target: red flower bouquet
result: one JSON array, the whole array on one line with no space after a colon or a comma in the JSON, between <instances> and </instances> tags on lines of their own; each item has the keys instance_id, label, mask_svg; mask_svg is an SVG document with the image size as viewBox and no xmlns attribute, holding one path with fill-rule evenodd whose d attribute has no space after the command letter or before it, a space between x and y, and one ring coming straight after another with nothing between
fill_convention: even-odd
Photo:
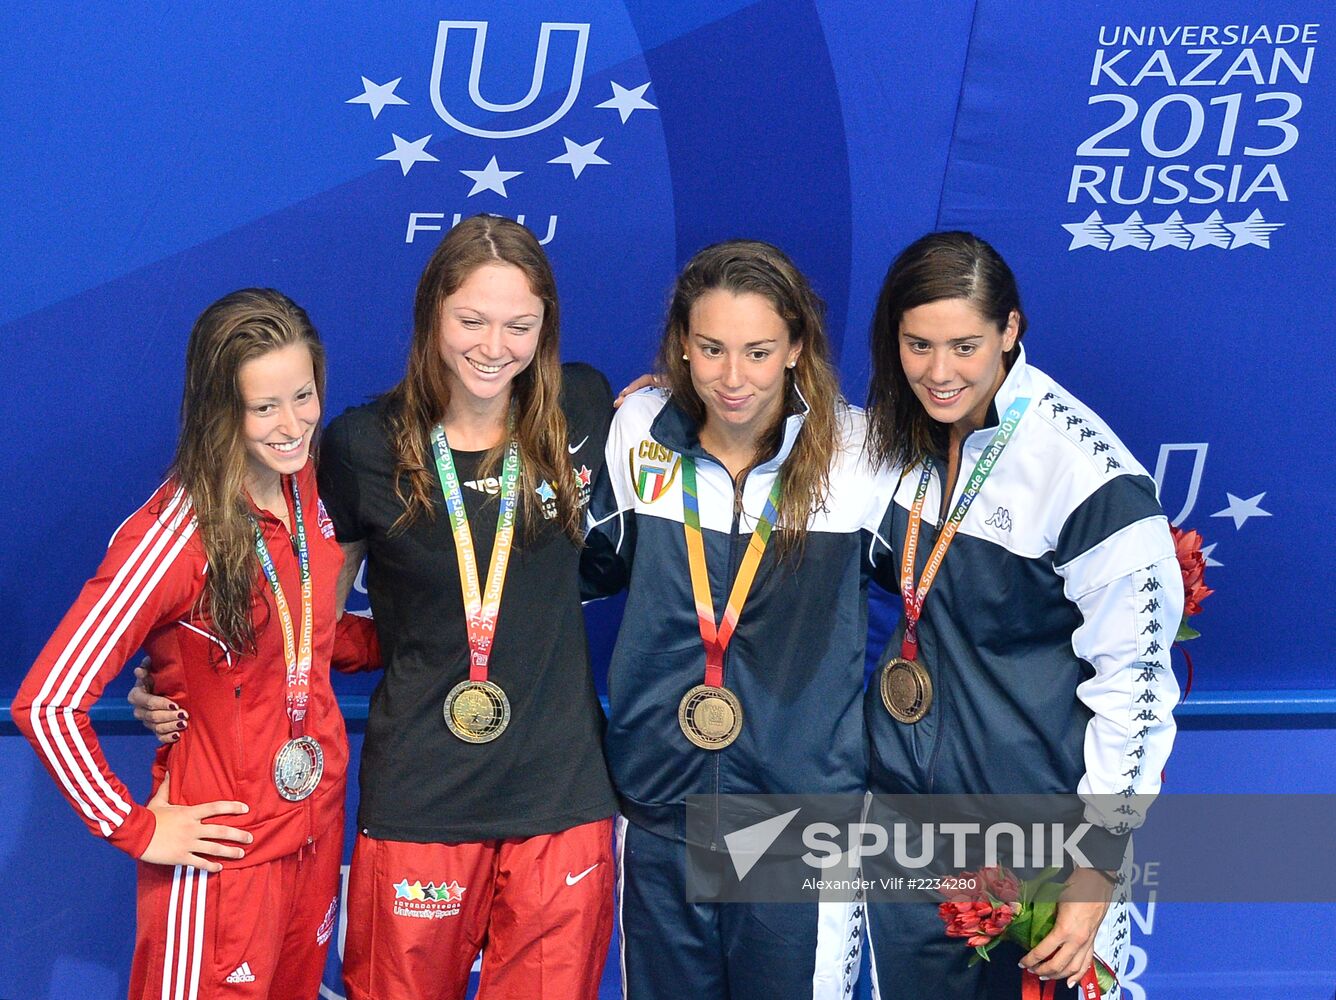
<instances>
[{"instance_id":1,"label":"red flower bouquet","mask_svg":"<svg viewBox=\"0 0 1336 1000\"><path fill-rule=\"evenodd\" d=\"M1201 612L1201 602L1215 592L1203 583L1206 560L1202 550L1202 537L1196 530L1188 531L1175 527L1170 528L1182 577L1185 596L1183 617L1174 641L1181 642L1196 638L1201 634L1189 626L1188 620Z\"/></svg>"},{"instance_id":2,"label":"red flower bouquet","mask_svg":"<svg viewBox=\"0 0 1336 1000\"><path fill-rule=\"evenodd\" d=\"M1055 925L1058 901L1064 884L1053 882L1059 869L1047 868L1032 880L1022 881L1006 868L991 867L972 872L962 872L954 881L958 887L946 892L946 900L938 908L947 936L961 938L976 951L969 964L990 959L989 953L1001 940L1010 940L1028 952L1049 934ZM1093 1000L1107 992L1117 980L1112 971L1096 956L1092 970L1082 980L1083 995ZM1037 977L1026 972L1022 996L1041 996L1042 987Z\"/></svg>"}]
</instances>

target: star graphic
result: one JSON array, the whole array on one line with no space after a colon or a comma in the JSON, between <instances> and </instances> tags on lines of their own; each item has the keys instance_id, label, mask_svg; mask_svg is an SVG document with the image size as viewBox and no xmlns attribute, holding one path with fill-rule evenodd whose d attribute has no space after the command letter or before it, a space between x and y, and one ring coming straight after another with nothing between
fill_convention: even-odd
<instances>
[{"instance_id":1,"label":"star graphic","mask_svg":"<svg viewBox=\"0 0 1336 1000\"><path fill-rule=\"evenodd\" d=\"M592 472L588 467L582 465L576 474L579 481L582 485L590 485Z\"/></svg>"},{"instance_id":2,"label":"star graphic","mask_svg":"<svg viewBox=\"0 0 1336 1000\"><path fill-rule=\"evenodd\" d=\"M1134 211L1123 223L1104 223L1104 229L1113 236L1113 241L1108 248L1111 252L1125 246L1130 246L1146 250L1153 239L1143 224L1139 211Z\"/></svg>"},{"instance_id":3,"label":"star graphic","mask_svg":"<svg viewBox=\"0 0 1336 1000\"><path fill-rule=\"evenodd\" d=\"M1165 246L1172 246L1186 250L1189 246L1192 239L1191 234L1182 223L1181 212L1175 211L1162 223L1146 224L1145 229L1152 235L1153 239L1149 249L1153 251Z\"/></svg>"},{"instance_id":4,"label":"star graphic","mask_svg":"<svg viewBox=\"0 0 1336 1000\"><path fill-rule=\"evenodd\" d=\"M425 901L426 894L420 881L416 881L408 887L408 898L418 901Z\"/></svg>"},{"instance_id":5,"label":"star graphic","mask_svg":"<svg viewBox=\"0 0 1336 1000\"><path fill-rule=\"evenodd\" d=\"M395 899L411 899L409 885L405 877L400 883L394 884L395 894Z\"/></svg>"},{"instance_id":6,"label":"star graphic","mask_svg":"<svg viewBox=\"0 0 1336 1000\"><path fill-rule=\"evenodd\" d=\"M1210 516L1215 517L1231 517L1234 521L1237 531L1252 517L1269 517L1273 514L1260 508L1260 503L1267 493L1263 492L1245 500L1239 498L1227 492L1228 506Z\"/></svg>"},{"instance_id":7,"label":"star graphic","mask_svg":"<svg viewBox=\"0 0 1336 1000\"><path fill-rule=\"evenodd\" d=\"M505 182L522 174L522 171L506 171L499 168L496 157L492 156L486 167L481 170L461 170L459 172L475 182L466 197L471 197L485 190L490 190L504 197L509 197L505 188Z\"/></svg>"},{"instance_id":8,"label":"star graphic","mask_svg":"<svg viewBox=\"0 0 1336 1000\"><path fill-rule=\"evenodd\" d=\"M553 164L568 164L572 169L574 176L577 180L585 168L590 165L610 165L608 161L597 154L597 149L603 140L603 136L584 145L576 143L567 137L562 137L566 148L565 153L546 162Z\"/></svg>"},{"instance_id":9,"label":"star graphic","mask_svg":"<svg viewBox=\"0 0 1336 1000\"><path fill-rule=\"evenodd\" d=\"M412 142L408 142L396 134L392 133L392 138L395 145L394 151L378 156L377 160L389 160L398 162L401 167L402 173L405 177L416 162L439 162L437 157L425 151L425 147L432 137L430 134Z\"/></svg>"},{"instance_id":10,"label":"star graphic","mask_svg":"<svg viewBox=\"0 0 1336 1000\"><path fill-rule=\"evenodd\" d=\"M362 75L363 93L344 102L352 104L363 104L369 106L374 121L386 105L409 105L407 101L394 94L394 90L403 78L397 78L386 84L376 84L366 77Z\"/></svg>"},{"instance_id":11,"label":"star graphic","mask_svg":"<svg viewBox=\"0 0 1336 1000\"><path fill-rule=\"evenodd\" d=\"M447 892L446 900L450 902L462 902L462 897L467 888L460 885L456 880L452 880L448 887L444 887Z\"/></svg>"},{"instance_id":12,"label":"star graphic","mask_svg":"<svg viewBox=\"0 0 1336 1000\"><path fill-rule=\"evenodd\" d=\"M1228 248L1232 237L1230 231L1224 226L1220 212L1216 209L1204 222L1188 224L1184 227L1192 233L1192 241L1188 249L1195 250L1205 246L1214 246L1222 248Z\"/></svg>"},{"instance_id":13,"label":"star graphic","mask_svg":"<svg viewBox=\"0 0 1336 1000\"><path fill-rule=\"evenodd\" d=\"M555 499L555 492L549 483L544 479L535 491L541 500L545 502Z\"/></svg>"},{"instance_id":14,"label":"star graphic","mask_svg":"<svg viewBox=\"0 0 1336 1000\"><path fill-rule=\"evenodd\" d=\"M613 97L597 105L596 108L615 108L619 113L622 122L624 125L634 111L644 109L657 110L657 106L645 100L643 96L650 84L646 83L632 89L625 88L612 81Z\"/></svg>"},{"instance_id":15,"label":"star graphic","mask_svg":"<svg viewBox=\"0 0 1336 1000\"><path fill-rule=\"evenodd\" d=\"M1107 251L1112 238L1102 222L1098 211L1094 211L1081 223L1063 224L1063 228L1072 234L1072 240L1068 247L1069 251L1088 246Z\"/></svg>"},{"instance_id":16,"label":"star graphic","mask_svg":"<svg viewBox=\"0 0 1336 1000\"><path fill-rule=\"evenodd\" d=\"M1247 219L1241 222L1224 224L1235 236L1229 249L1234 250L1247 245L1256 245L1266 249L1270 249L1270 236L1276 230L1282 227L1284 223L1267 223L1260 210L1256 208Z\"/></svg>"},{"instance_id":17,"label":"star graphic","mask_svg":"<svg viewBox=\"0 0 1336 1000\"><path fill-rule=\"evenodd\" d=\"M1224 564L1212 558L1212 554L1218 543L1212 543L1200 549L1205 559L1205 565L1208 567L1222 567Z\"/></svg>"}]
</instances>

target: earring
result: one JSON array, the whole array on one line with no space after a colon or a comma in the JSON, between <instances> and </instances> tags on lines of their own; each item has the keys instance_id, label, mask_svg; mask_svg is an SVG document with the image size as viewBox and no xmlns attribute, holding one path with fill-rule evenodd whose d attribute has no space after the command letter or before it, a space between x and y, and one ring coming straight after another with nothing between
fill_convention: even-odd
<instances>
[{"instance_id":1,"label":"earring","mask_svg":"<svg viewBox=\"0 0 1336 1000\"><path fill-rule=\"evenodd\" d=\"M787 364L787 368L792 369L796 368L796 360L791 361Z\"/></svg>"},{"instance_id":2,"label":"earring","mask_svg":"<svg viewBox=\"0 0 1336 1000\"><path fill-rule=\"evenodd\" d=\"M689 359L688 354L684 352L682 355L682 360L684 361L688 361Z\"/></svg>"}]
</instances>

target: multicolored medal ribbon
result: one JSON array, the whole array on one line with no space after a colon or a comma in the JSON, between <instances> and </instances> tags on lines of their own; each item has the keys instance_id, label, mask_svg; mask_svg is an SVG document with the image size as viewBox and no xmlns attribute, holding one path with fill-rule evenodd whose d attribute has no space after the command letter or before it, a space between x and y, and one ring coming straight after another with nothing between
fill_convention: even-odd
<instances>
[{"instance_id":1,"label":"multicolored medal ribbon","mask_svg":"<svg viewBox=\"0 0 1336 1000\"><path fill-rule=\"evenodd\" d=\"M504 581L515 534L517 503L516 489L520 474L519 446L514 439L509 442L503 462L500 489L500 505L485 592L481 592L477 562L460 483L443 427L435 426L432 436L437 468L451 524L462 591L470 656L470 678L452 687L444 706L445 721L452 734L467 742L481 744L497 739L510 723L511 707L505 692L487 676Z\"/></svg>"},{"instance_id":2,"label":"multicolored medal ribbon","mask_svg":"<svg viewBox=\"0 0 1336 1000\"><path fill-rule=\"evenodd\" d=\"M291 612L258 521L254 525L256 550L264 575L272 590L283 634L286 671L286 709L290 722L291 738L280 747L274 759L273 780L279 795L289 801L299 801L311 795L323 775L323 752L317 740L304 734L304 723L310 696L310 677L313 655L313 586L311 577L309 551L297 478L291 477L291 485L301 587L302 620L299 644L295 633Z\"/></svg>"},{"instance_id":3,"label":"multicolored medal ribbon","mask_svg":"<svg viewBox=\"0 0 1336 1000\"><path fill-rule=\"evenodd\" d=\"M1030 403L1029 397L1016 399L1008 409L983 454L976 463L965 488L950 517L942 528L917 587L913 580L924 503L932 472L932 465L925 463L910 513L902 554L900 586L906 624L900 656L889 661L883 669L879 686L883 703L890 714L902 723L914 724L926 716L933 699L932 677L918 660L917 628L926 598L950 546L968 511L1016 430Z\"/></svg>"},{"instance_id":4,"label":"multicolored medal ribbon","mask_svg":"<svg viewBox=\"0 0 1336 1000\"><path fill-rule=\"evenodd\" d=\"M723 685L725 651L732 637L749 593L776 519L781 487L780 476L776 477L760 518L751 536L730 593L722 619L716 628L701 526L694 459L683 455L681 468L683 480L684 528L692 586L700 633L707 653L704 683L691 688L680 701L678 712L679 725L689 741L702 749L717 750L729 746L741 732L744 716L737 696Z\"/></svg>"}]
</instances>

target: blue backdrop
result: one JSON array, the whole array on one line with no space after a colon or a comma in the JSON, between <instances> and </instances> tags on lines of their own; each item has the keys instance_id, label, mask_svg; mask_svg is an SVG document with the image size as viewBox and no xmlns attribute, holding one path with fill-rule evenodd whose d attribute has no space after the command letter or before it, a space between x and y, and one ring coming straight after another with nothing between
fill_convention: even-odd
<instances>
[{"instance_id":1,"label":"blue backdrop","mask_svg":"<svg viewBox=\"0 0 1336 1000\"><path fill-rule=\"evenodd\" d=\"M0 699L8 699L118 524L156 485L171 455L186 332L202 306L237 286L275 285L306 306L328 343L331 413L389 387L403 368L415 278L442 232L460 216L485 211L522 218L546 245L562 289L564 356L595 362L617 386L648 367L675 269L705 242L746 234L785 246L824 296L847 393L861 401L867 381L866 329L881 276L896 250L930 228L970 228L994 242L1015 268L1030 317L1029 356L1107 418L1160 483L1167 513L1206 536L1213 588L1195 648L1198 703L1257 714L1281 692L1318 713L1274 727L1196 730L1170 767L1170 790L1333 791L1333 657L1332 532L1320 499L1334 482L1300 428L1328 426L1336 415L1330 384L1336 107L1326 3L1245 2L1007 3L1000 0L621 2L613 0L458 0L290 9L241 0L231 4L4 7L0 29L11 42L0 68L0 198L6 206L0 291L5 436L0 495L16 526L0 542ZM117 996L128 968L131 865L87 838L11 728L0 732L5 818L0 826L0 996ZM1331 923L1332 907L1204 914L1166 906L1141 926L1147 949L1130 995L1200 996L1188 973L1223 968L1217 989L1329 998L1336 978L1329 950L1275 949L1227 928L1243 920L1287 929ZM145 767L150 746L127 735L112 739L126 780ZM600 672L618 612L602 606L591 620Z\"/></svg>"}]
</instances>

